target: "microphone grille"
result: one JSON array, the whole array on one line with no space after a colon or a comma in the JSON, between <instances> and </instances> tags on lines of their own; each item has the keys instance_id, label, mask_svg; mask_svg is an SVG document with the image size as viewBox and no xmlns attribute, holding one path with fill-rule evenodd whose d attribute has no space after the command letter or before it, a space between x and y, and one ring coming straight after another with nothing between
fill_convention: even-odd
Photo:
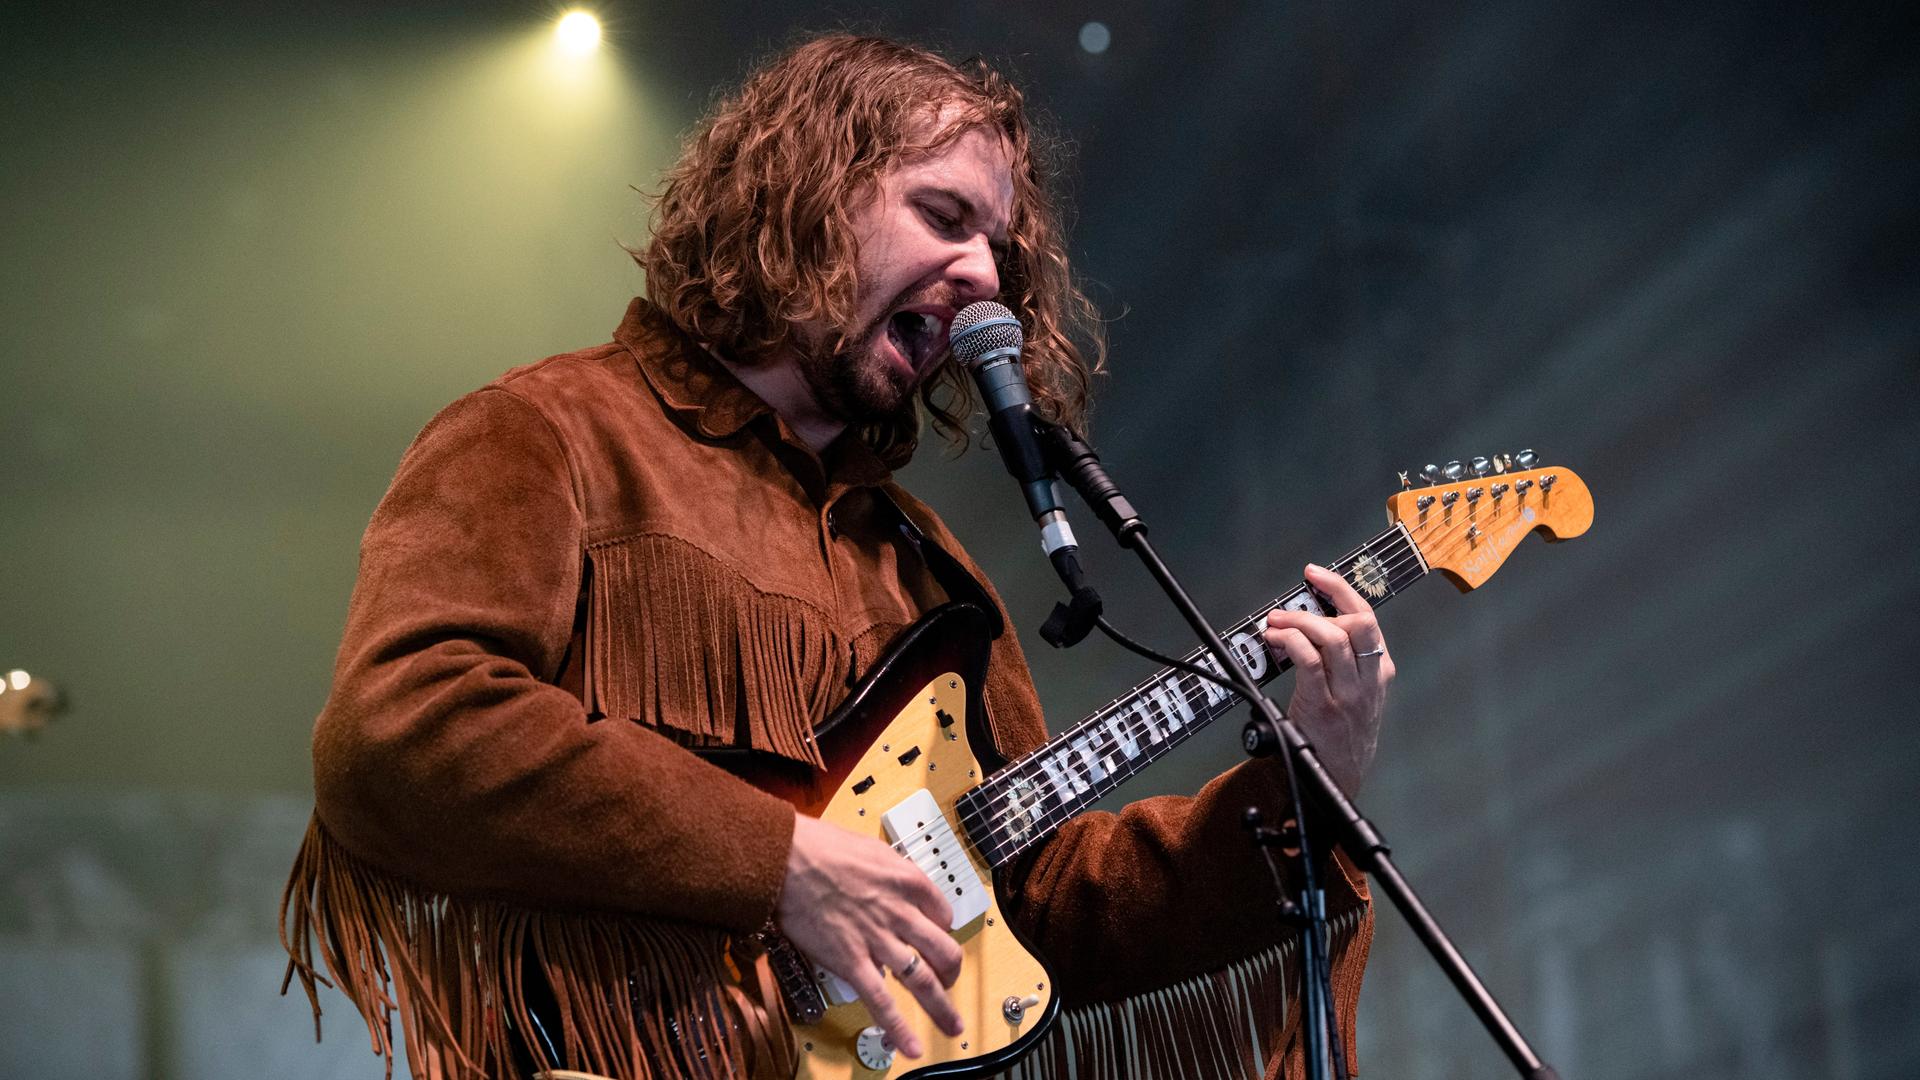
<instances>
[{"instance_id":1,"label":"microphone grille","mask_svg":"<svg viewBox=\"0 0 1920 1080\"><path fill-rule=\"evenodd\" d=\"M1008 308L998 302L982 301L967 306L958 313L950 327L949 344L954 357L963 364L971 365L989 352L1010 348L1018 352L1024 344L1024 334L1021 325Z\"/></svg>"}]
</instances>

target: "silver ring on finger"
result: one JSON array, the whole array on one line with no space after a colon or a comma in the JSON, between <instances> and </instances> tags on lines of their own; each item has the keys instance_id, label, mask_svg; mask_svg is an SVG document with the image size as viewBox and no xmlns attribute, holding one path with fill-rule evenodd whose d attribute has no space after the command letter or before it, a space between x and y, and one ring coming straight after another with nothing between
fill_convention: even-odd
<instances>
[{"instance_id":1,"label":"silver ring on finger","mask_svg":"<svg viewBox=\"0 0 1920 1080\"><path fill-rule=\"evenodd\" d=\"M896 976L899 980L904 980L912 975L917 969L922 959L921 955L916 952L908 963L897 971Z\"/></svg>"},{"instance_id":2,"label":"silver ring on finger","mask_svg":"<svg viewBox=\"0 0 1920 1080\"><path fill-rule=\"evenodd\" d=\"M1385 654L1384 648L1376 648L1371 650L1356 652L1354 655L1356 659L1371 657L1377 657Z\"/></svg>"}]
</instances>

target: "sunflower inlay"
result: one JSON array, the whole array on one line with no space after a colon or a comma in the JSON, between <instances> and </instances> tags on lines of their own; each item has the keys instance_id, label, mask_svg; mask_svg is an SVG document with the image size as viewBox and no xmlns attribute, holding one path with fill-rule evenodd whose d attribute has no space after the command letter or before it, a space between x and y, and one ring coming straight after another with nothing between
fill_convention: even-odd
<instances>
[{"instance_id":1,"label":"sunflower inlay","mask_svg":"<svg viewBox=\"0 0 1920 1080\"><path fill-rule=\"evenodd\" d=\"M1370 554L1363 554L1351 565L1348 576L1358 591L1372 600L1378 600L1386 597L1388 590L1388 581L1385 568L1377 558Z\"/></svg>"}]
</instances>

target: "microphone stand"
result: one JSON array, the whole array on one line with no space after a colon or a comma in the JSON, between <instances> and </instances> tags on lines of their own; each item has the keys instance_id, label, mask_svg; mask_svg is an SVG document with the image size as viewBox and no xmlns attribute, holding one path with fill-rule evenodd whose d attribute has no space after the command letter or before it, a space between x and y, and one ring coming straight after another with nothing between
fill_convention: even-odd
<instances>
[{"instance_id":1,"label":"microphone stand","mask_svg":"<svg viewBox=\"0 0 1920 1080\"><path fill-rule=\"evenodd\" d=\"M1134 552L1255 712L1243 734L1243 746L1252 757L1285 751L1296 801L1302 788L1335 823L1347 853L1393 903L1524 1080L1559 1080L1555 1069L1541 1061L1393 863L1387 843L1337 785L1302 732L1259 687L1238 657L1229 649L1148 539L1146 524L1111 479L1093 450L1070 430L1030 415L1045 453L1058 474L1076 490L1123 547ZM1320 953L1326 947L1324 901L1315 884L1304 823L1297 814L1294 841L1298 846L1304 894L1294 921L1304 921L1302 975L1303 1019L1310 1076L1324 1078L1333 1017L1321 980ZM1345 1074L1345 1047L1334 1045L1341 1075ZM1255 817L1250 817L1257 843L1268 844Z\"/></svg>"}]
</instances>

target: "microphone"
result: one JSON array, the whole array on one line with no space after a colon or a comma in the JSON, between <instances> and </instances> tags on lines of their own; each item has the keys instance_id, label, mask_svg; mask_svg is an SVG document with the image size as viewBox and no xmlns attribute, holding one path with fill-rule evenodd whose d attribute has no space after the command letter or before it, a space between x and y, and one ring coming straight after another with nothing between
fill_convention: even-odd
<instances>
[{"instance_id":1,"label":"microphone","mask_svg":"<svg viewBox=\"0 0 1920 1080\"><path fill-rule=\"evenodd\" d=\"M1040 530L1043 549L1064 578L1069 564L1076 579L1080 572L1073 556L1078 546L1057 493L1055 478L1037 439L1031 409L1031 395L1021 360L1025 333L1007 306L984 300L961 309L950 326L949 343L954 356L971 374L985 403L990 430L1009 473L1019 482L1026 504Z\"/></svg>"}]
</instances>

